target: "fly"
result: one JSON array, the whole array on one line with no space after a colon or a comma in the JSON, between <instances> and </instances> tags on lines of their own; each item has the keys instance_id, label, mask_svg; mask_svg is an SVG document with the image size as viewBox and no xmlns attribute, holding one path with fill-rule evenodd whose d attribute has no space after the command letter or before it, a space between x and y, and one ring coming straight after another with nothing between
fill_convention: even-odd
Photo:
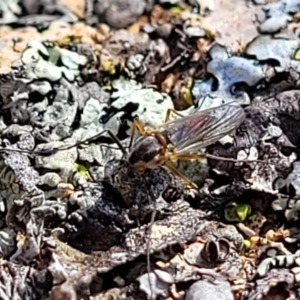
<instances>
[{"instance_id":1,"label":"fly","mask_svg":"<svg viewBox=\"0 0 300 300\"><path fill-rule=\"evenodd\" d=\"M49 154L68 149L88 142L97 138L107 132L127 158L129 164L137 170L142 171L155 168L162 165L166 167L171 171L184 180L189 186L196 187L196 185L172 166L172 162L179 160L201 159L205 157L222 160L231 161L237 161L229 158L222 158L207 154L199 154L199 150L208 146L218 141L223 137L237 129L243 121L245 116L244 110L238 105L234 103L227 104L197 112L187 116L183 116L174 110L169 109L167 113L165 123L153 129L145 129L139 119L135 118L133 122L132 137L130 144L130 149L128 152L115 135L110 130L105 130L90 138L70 146L65 146L47 151L28 151L6 148L1 150L9 150L33 154L42 155ZM170 117L172 113L177 114L180 118L170 121ZM139 133L138 137L133 141L136 131Z\"/></svg>"},{"instance_id":2,"label":"fly","mask_svg":"<svg viewBox=\"0 0 300 300\"><path fill-rule=\"evenodd\" d=\"M143 126L138 119L134 120L133 130L138 129L140 136L136 138L134 145L128 156L128 162L135 168L142 171L148 168L152 169L160 165L164 165L188 184L195 187L193 183L176 169L172 166L171 162L175 162L178 160L183 160L200 159L206 157L231 161L236 161L232 159L222 158L207 154L198 154L199 150L208 146L216 142L239 127L243 121L245 116L244 110L237 104L231 103L197 112L187 116L182 116L174 110L168 110L166 118L166 123L151 130L145 130ZM182 117L173 121L169 121L172 112Z\"/></svg>"}]
</instances>

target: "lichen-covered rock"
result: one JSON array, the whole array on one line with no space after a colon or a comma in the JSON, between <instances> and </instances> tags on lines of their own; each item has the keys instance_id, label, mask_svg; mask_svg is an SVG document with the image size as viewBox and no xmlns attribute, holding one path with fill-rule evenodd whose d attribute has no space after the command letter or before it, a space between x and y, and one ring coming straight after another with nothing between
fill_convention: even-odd
<instances>
[{"instance_id":1,"label":"lichen-covered rock","mask_svg":"<svg viewBox=\"0 0 300 300\"><path fill-rule=\"evenodd\" d=\"M280 71L284 71L291 67L296 69L298 72L298 62L294 58L295 51L299 47L299 43L296 39L287 37L273 37L266 35L260 35L248 44L245 50L245 53L250 56L255 58L260 61L270 60L279 63L279 67L275 68Z\"/></svg>"},{"instance_id":2,"label":"lichen-covered rock","mask_svg":"<svg viewBox=\"0 0 300 300\"><path fill-rule=\"evenodd\" d=\"M254 5L241 1L156 1L102 1L38 1L25 0L21 3L14 1L0 3L0 24L9 24L0 28L0 72L9 69L11 73L0 76L0 255L1 299L119 299L134 300L157 299L248 299L299 298L299 202L298 165L300 133L299 54L297 35L298 1L279 1L267 4L263 1L253 1ZM140 172L129 158L133 152L142 158L136 139L144 134L140 127L132 137L132 124L136 116L149 134L159 138L162 130L177 130L186 134L183 155L173 165L187 180L163 164ZM157 159L162 163L174 150L171 135L159 139L156 144L163 147ZM164 125L167 111L175 108L182 111L172 114L171 120L184 118L183 126ZM208 108L215 117L209 127L204 123L206 115L197 112ZM260 35L255 28L262 32L282 32L271 37ZM192 188L186 185L189 179L196 183ZM206 153L211 154L202 160L197 159ZM73 23L79 16L83 22ZM255 13L258 22L252 22ZM264 13L256 14L261 7Z\"/></svg>"},{"instance_id":3,"label":"lichen-covered rock","mask_svg":"<svg viewBox=\"0 0 300 300\"><path fill-rule=\"evenodd\" d=\"M234 101L240 104L249 104L250 100L246 92L233 91L239 83L244 83L251 87L256 85L261 80L266 77L261 67L254 61L236 56L230 56L225 47L224 47L216 43L209 51L210 60L207 65L207 73L212 77L207 80L196 81L192 91L196 101L197 106L203 109L218 106L221 104L219 98L222 99L223 103L228 103ZM208 106L207 105L206 97L211 98L217 98L213 104ZM217 84L217 89L213 88Z\"/></svg>"},{"instance_id":4,"label":"lichen-covered rock","mask_svg":"<svg viewBox=\"0 0 300 300\"><path fill-rule=\"evenodd\" d=\"M219 280L217 279L215 283L213 279L212 282L201 280L196 282L191 286L187 292L186 296L186 300L206 299L216 299L233 300L234 298L233 294L232 294L229 282L223 279L225 281Z\"/></svg>"}]
</instances>

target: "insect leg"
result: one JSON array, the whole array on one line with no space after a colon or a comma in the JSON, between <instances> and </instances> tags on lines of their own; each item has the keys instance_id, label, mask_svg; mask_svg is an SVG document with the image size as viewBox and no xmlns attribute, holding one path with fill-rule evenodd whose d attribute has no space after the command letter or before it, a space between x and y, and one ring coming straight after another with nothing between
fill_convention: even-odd
<instances>
[{"instance_id":1,"label":"insect leg","mask_svg":"<svg viewBox=\"0 0 300 300\"><path fill-rule=\"evenodd\" d=\"M255 160L247 159L243 160L239 160L232 158L221 157L209 154L195 154L181 155L177 155L175 154L169 157L171 158L169 158L172 162L176 162L178 160L186 160L199 159L208 158L216 160L232 162L262 162L264 161L253 159Z\"/></svg>"},{"instance_id":2,"label":"insect leg","mask_svg":"<svg viewBox=\"0 0 300 300\"><path fill-rule=\"evenodd\" d=\"M132 129L130 142L129 145L129 149L131 149L133 142L134 135L136 130L138 130L138 131L141 135L145 135L145 131L146 132L143 125L140 121L137 116L136 116L133 121L132 125Z\"/></svg>"},{"instance_id":3,"label":"insect leg","mask_svg":"<svg viewBox=\"0 0 300 300\"><path fill-rule=\"evenodd\" d=\"M181 173L175 168L170 164L167 162L165 162L164 166L165 166L172 172L177 176L183 180L186 184L193 188L198 189L198 186L185 176Z\"/></svg>"},{"instance_id":4,"label":"insect leg","mask_svg":"<svg viewBox=\"0 0 300 300\"><path fill-rule=\"evenodd\" d=\"M142 123L141 122L138 118L139 117L136 117L133 122L133 134L136 128L137 129L141 135L145 135L146 131Z\"/></svg>"},{"instance_id":5,"label":"insect leg","mask_svg":"<svg viewBox=\"0 0 300 300\"><path fill-rule=\"evenodd\" d=\"M205 157L210 158L216 160L226 161L231 162L239 162L237 163L246 162L257 162L268 163L268 162L261 160L253 159L249 159L239 160L231 158L220 157L213 155L209 154L205 154Z\"/></svg>"},{"instance_id":6,"label":"insect leg","mask_svg":"<svg viewBox=\"0 0 300 300\"><path fill-rule=\"evenodd\" d=\"M165 119L165 123L169 122L170 120L171 113L172 113L180 117L185 117L176 111L177 110L172 109L168 109L166 115Z\"/></svg>"},{"instance_id":7,"label":"insect leg","mask_svg":"<svg viewBox=\"0 0 300 300\"><path fill-rule=\"evenodd\" d=\"M177 162L179 160L190 160L195 159L197 160L202 159L207 157L207 155L205 154L195 154L179 155L174 154L169 157L170 161L175 162Z\"/></svg>"}]
</instances>

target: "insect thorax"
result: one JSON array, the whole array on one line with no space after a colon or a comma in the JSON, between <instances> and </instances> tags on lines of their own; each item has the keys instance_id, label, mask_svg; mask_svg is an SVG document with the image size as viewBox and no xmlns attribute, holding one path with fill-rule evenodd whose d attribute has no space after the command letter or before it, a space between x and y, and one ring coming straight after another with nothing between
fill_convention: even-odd
<instances>
[{"instance_id":1,"label":"insect thorax","mask_svg":"<svg viewBox=\"0 0 300 300\"><path fill-rule=\"evenodd\" d=\"M140 168L152 168L161 164L161 162L159 159L160 154L164 151L164 147L160 143L156 137L152 135L147 136L141 136L136 139L134 146L129 156L128 160L131 165Z\"/></svg>"}]
</instances>

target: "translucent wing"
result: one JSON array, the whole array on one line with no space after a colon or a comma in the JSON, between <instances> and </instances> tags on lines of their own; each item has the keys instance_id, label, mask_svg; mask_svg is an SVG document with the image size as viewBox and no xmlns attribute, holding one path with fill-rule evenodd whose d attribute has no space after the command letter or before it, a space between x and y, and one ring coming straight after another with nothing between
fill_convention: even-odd
<instances>
[{"instance_id":1,"label":"translucent wing","mask_svg":"<svg viewBox=\"0 0 300 300\"><path fill-rule=\"evenodd\" d=\"M170 141L174 146L174 153L179 154L187 154L196 149L204 148L216 142L226 135L230 133L240 125L244 119L245 114L243 110L239 105L231 103L232 104L227 104L217 107L197 112L194 114L166 123L158 128L161 132L165 132Z\"/></svg>"}]
</instances>

